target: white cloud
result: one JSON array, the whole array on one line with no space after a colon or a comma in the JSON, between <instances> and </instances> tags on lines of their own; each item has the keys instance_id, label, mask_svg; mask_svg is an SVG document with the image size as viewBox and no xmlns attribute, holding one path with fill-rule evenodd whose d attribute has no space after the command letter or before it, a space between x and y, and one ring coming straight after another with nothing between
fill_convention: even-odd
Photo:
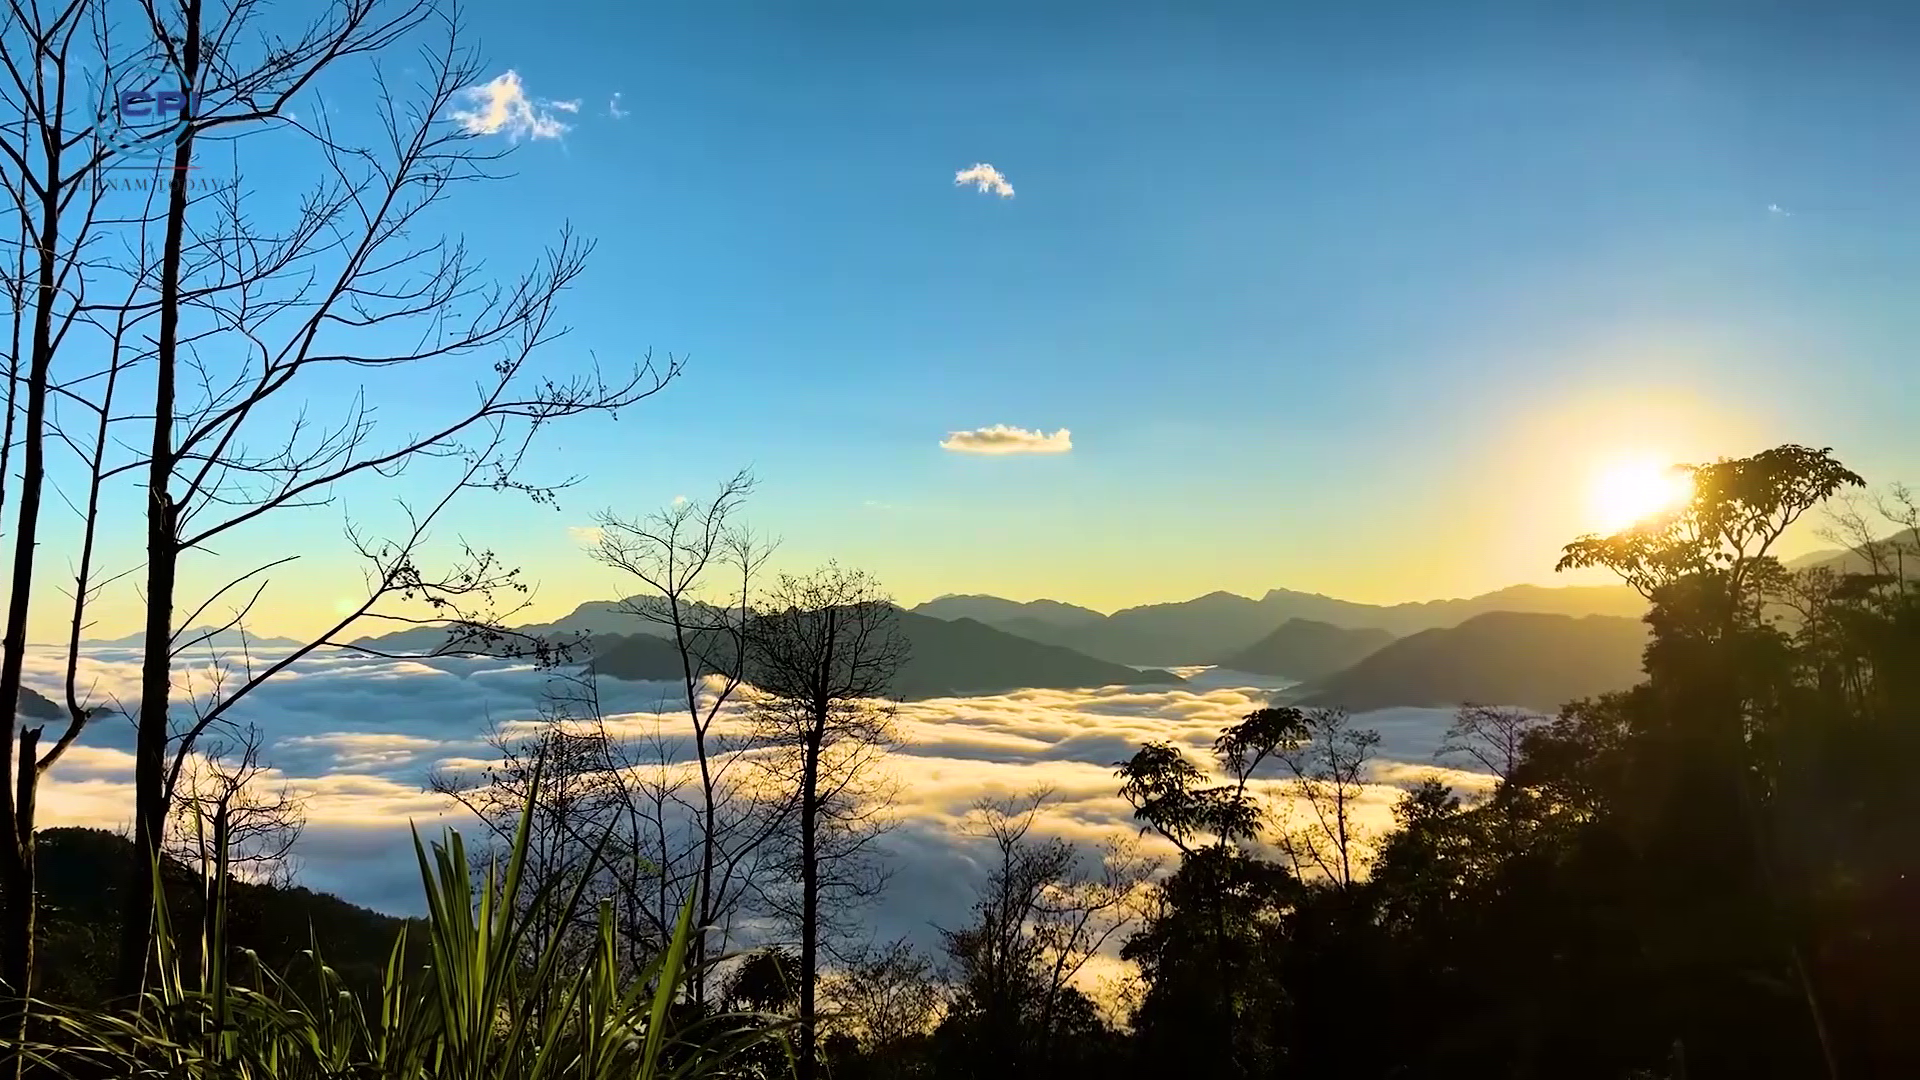
<instances>
[{"instance_id":1,"label":"white cloud","mask_svg":"<svg viewBox=\"0 0 1920 1080\"><path fill-rule=\"evenodd\" d=\"M1038 430L1030 430L1001 424L967 431L952 431L939 445L944 449L956 452L982 454L1064 453L1073 449L1069 429L1062 428L1048 434Z\"/></svg>"},{"instance_id":2,"label":"white cloud","mask_svg":"<svg viewBox=\"0 0 1920 1080\"><path fill-rule=\"evenodd\" d=\"M466 132L478 135L506 134L510 140L556 138L568 131L570 127L553 116L549 109L562 109L570 112L577 108L577 102L550 102L528 98L518 73L509 70L485 84L460 90L457 95L463 105L450 111L451 118L461 123Z\"/></svg>"},{"instance_id":3,"label":"white cloud","mask_svg":"<svg viewBox=\"0 0 1920 1080\"><path fill-rule=\"evenodd\" d=\"M557 100L549 103L553 108L570 113L578 113L582 102L578 99L561 101Z\"/></svg>"},{"instance_id":4,"label":"white cloud","mask_svg":"<svg viewBox=\"0 0 1920 1080\"><path fill-rule=\"evenodd\" d=\"M603 529L599 526L586 526L576 525L567 527L567 532L570 538L580 545L590 547L597 547L602 543Z\"/></svg>"},{"instance_id":5,"label":"white cloud","mask_svg":"<svg viewBox=\"0 0 1920 1080\"><path fill-rule=\"evenodd\" d=\"M1004 198L1011 198L1014 194L1014 188L1005 176L991 164L978 163L973 166L956 172L954 182L956 186L974 185L979 192L994 194Z\"/></svg>"},{"instance_id":6,"label":"white cloud","mask_svg":"<svg viewBox=\"0 0 1920 1080\"><path fill-rule=\"evenodd\" d=\"M1152 738L1169 740L1203 764L1220 730L1265 703L1283 681L1206 670L1177 688L1031 689L902 703L897 722L907 745L887 762L901 793L892 814L900 827L884 839L894 877L868 922L882 940L905 934L924 947L939 947L932 925L960 926L984 870L980 849L961 826L981 796L1053 789L1038 830L1092 850L1105 841L1135 837L1139 831L1118 791L1112 765ZM435 768L475 776L490 762L489 727L513 734L533 729L551 677L525 664L479 657L408 661L336 653L303 658L236 707L237 719L262 730L268 786L287 785L305 800L310 823L295 852L301 883L393 913L418 913L422 904L408 831L410 822L429 835L446 823L476 834L454 805L422 788ZM134 731L123 717L97 719L48 778L41 798L46 825L127 826ZM1386 830L1400 790L1434 774L1468 792L1485 790L1489 778L1433 763L1451 714L1446 710L1393 708L1355 718L1383 737L1357 816L1366 829ZM691 737L686 718L672 709L669 685L606 680L598 685L601 702L616 737L663 740L680 751ZM82 657L81 676L99 699L136 694L141 660L137 650L100 648ZM25 681L42 693L55 693L65 672L60 649L30 646ZM739 709L722 717L722 734L746 730L750 717ZM1143 849L1165 855L1167 846L1148 840ZM1285 800L1272 781L1263 789Z\"/></svg>"},{"instance_id":7,"label":"white cloud","mask_svg":"<svg viewBox=\"0 0 1920 1080\"><path fill-rule=\"evenodd\" d=\"M607 110L610 117L617 120L625 118L630 115L629 111L621 107L622 94L614 91L608 103Z\"/></svg>"},{"instance_id":8,"label":"white cloud","mask_svg":"<svg viewBox=\"0 0 1920 1080\"><path fill-rule=\"evenodd\" d=\"M1770 214L1783 217L1788 216L1792 216L1790 211L1786 210L1780 205L1776 203L1768 205L1768 210Z\"/></svg>"}]
</instances>

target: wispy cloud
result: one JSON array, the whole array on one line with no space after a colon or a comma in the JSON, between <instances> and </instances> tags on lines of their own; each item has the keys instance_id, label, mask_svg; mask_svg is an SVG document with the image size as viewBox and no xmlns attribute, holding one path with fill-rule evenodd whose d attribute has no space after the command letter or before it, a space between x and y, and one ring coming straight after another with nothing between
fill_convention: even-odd
<instances>
[{"instance_id":1,"label":"wispy cloud","mask_svg":"<svg viewBox=\"0 0 1920 1080\"><path fill-rule=\"evenodd\" d=\"M990 164L978 163L971 167L956 172L954 182L956 186L974 185L979 192L995 194L1004 198L1014 197L1014 188L1003 173Z\"/></svg>"},{"instance_id":2,"label":"wispy cloud","mask_svg":"<svg viewBox=\"0 0 1920 1080\"><path fill-rule=\"evenodd\" d=\"M952 431L940 444L943 449L955 452L981 454L1064 453L1073 449L1069 429L1062 428L1050 433L1000 424L967 431Z\"/></svg>"},{"instance_id":3,"label":"wispy cloud","mask_svg":"<svg viewBox=\"0 0 1920 1080\"><path fill-rule=\"evenodd\" d=\"M463 89L457 94L461 105L450 111L450 117L460 123L468 133L479 135L505 134L510 140L556 138L568 131L570 126L556 118L550 110L577 111L578 102L553 102L529 98L517 72L509 70L484 84Z\"/></svg>"},{"instance_id":4,"label":"wispy cloud","mask_svg":"<svg viewBox=\"0 0 1920 1080\"><path fill-rule=\"evenodd\" d=\"M614 92L608 102L607 111L609 117L617 120L626 118L630 113L621 106L622 92Z\"/></svg>"},{"instance_id":5,"label":"wispy cloud","mask_svg":"<svg viewBox=\"0 0 1920 1080\"><path fill-rule=\"evenodd\" d=\"M1775 216L1792 216L1790 211L1785 209L1780 205L1776 203L1768 205L1768 209L1769 213Z\"/></svg>"},{"instance_id":6,"label":"wispy cloud","mask_svg":"<svg viewBox=\"0 0 1920 1080\"><path fill-rule=\"evenodd\" d=\"M600 526L588 526L576 525L567 527L568 536L579 544L591 547L597 546L602 542L603 531Z\"/></svg>"}]
</instances>

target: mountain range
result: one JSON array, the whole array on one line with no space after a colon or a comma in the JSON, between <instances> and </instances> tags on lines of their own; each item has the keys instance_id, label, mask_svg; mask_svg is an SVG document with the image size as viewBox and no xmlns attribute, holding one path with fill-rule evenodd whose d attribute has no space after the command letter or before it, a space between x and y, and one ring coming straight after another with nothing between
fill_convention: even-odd
<instances>
[{"instance_id":1,"label":"mountain range","mask_svg":"<svg viewBox=\"0 0 1920 1080\"><path fill-rule=\"evenodd\" d=\"M237 627L219 628L202 625L182 632L175 639L176 647L184 649L215 648L219 649L254 648L296 648L307 643L293 638L260 636ZM85 643L89 645L134 648L144 647L145 631L137 631L115 639L88 639Z\"/></svg>"},{"instance_id":2,"label":"mountain range","mask_svg":"<svg viewBox=\"0 0 1920 1080\"><path fill-rule=\"evenodd\" d=\"M987 596L945 596L912 610L944 619L964 615L1006 631L1120 664L1216 664L1269 634L1291 619L1305 619L1341 628L1382 630L1396 636L1457 624L1483 612L1504 611L1574 615L1603 614L1637 618L1645 613L1646 601L1626 586L1547 587L1520 585L1472 597L1376 606L1285 589L1271 590L1259 599L1218 591L1188 601L1130 607L1108 615L1050 600L1018 602Z\"/></svg>"},{"instance_id":3,"label":"mountain range","mask_svg":"<svg viewBox=\"0 0 1920 1080\"><path fill-rule=\"evenodd\" d=\"M1073 688L1121 684L1179 685L1183 679L1160 665L1211 665L1319 684L1389 652L1367 677L1383 680L1367 705L1425 703L1454 693L1442 680L1383 675L1407 657L1419 657L1431 637L1394 652L1396 644L1497 612L1563 617L1603 614L1635 627L1645 602L1625 587L1515 587L1469 598L1380 606L1285 590L1272 590L1259 600L1220 591L1180 603L1146 605L1108 614L1052 600L1016 601L985 595L946 595L899 614L911 657L897 676L894 693L909 699L999 692L1019 688ZM658 625L631 613L632 600L589 601L558 620L516 628L532 635L586 634L599 673L628 680L677 679L681 661ZM389 652L430 653L445 647L444 629L412 626L395 633L359 639L358 646ZM1610 655L1598 673L1557 668L1553 676L1575 690L1612 682L1617 668ZM1469 631L1458 646L1521 656L1526 642L1503 644ZM1552 688L1546 684L1529 688L1527 701L1488 698L1503 704L1528 704ZM1329 683L1327 692L1347 693L1346 684ZM1468 687L1502 685L1490 677Z\"/></svg>"},{"instance_id":4,"label":"mountain range","mask_svg":"<svg viewBox=\"0 0 1920 1080\"><path fill-rule=\"evenodd\" d=\"M892 682L893 694L908 700L992 693L1019 688L1065 689L1120 685L1179 685L1185 680L1162 669L1140 669L1099 660L1063 647L1034 642L969 618L947 620L901 611L896 625L908 648L908 656ZM647 634L603 635L593 639L595 668L600 674L628 680L677 679L682 675L681 658L676 648L664 638Z\"/></svg>"},{"instance_id":5,"label":"mountain range","mask_svg":"<svg viewBox=\"0 0 1920 1080\"><path fill-rule=\"evenodd\" d=\"M1297 702L1362 710L1399 706L1449 706L1470 702L1553 709L1570 700L1627 687L1639 681L1646 603L1626 586L1549 587L1520 585L1470 597L1379 606L1286 589L1272 589L1258 599L1219 591L1185 601L1134 606L1111 613L1049 599L1019 601L981 594L942 596L899 614L911 656L897 676L894 692L904 698L986 694L1021 688L1077 688L1124 684L1180 685L1184 680L1167 667L1212 666L1298 681L1287 696ZM635 613L647 598L585 602L560 619L514 628L531 636L583 635L600 673L627 680L678 679L681 663L661 624ZM397 632L360 638L353 644L377 651L413 655L447 651L448 631L438 626L411 626ZM1855 552L1815 551L1788 564L1793 570L1825 565L1843 573L1865 569ZM240 632L196 629L181 638L237 646ZM1920 536L1904 533L1880 542L1920 550ZM291 639L247 637L249 645L293 645ZM53 703L23 700L22 710L57 710ZM136 634L99 645L138 645Z\"/></svg>"}]
</instances>

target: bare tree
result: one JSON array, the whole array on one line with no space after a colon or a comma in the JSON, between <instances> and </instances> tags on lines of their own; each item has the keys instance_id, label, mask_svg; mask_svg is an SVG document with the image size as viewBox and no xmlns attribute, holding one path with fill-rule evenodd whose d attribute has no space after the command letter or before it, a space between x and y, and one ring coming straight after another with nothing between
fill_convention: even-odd
<instances>
[{"instance_id":1,"label":"bare tree","mask_svg":"<svg viewBox=\"0 0 1920 1080\"><path fill-rule=\"evenodd\" d=\"M1353 727L1344 709L1313 709L1304 714L1305 738L1284 745L1277 755L1292 775L1291 790L1306 806L1310 821L1296 829L1290 820L1280 833L1279 843L1298 877L1309 864L1341 889L1351 888L1365 862L1367 843L1363 830L1355 821L1355 809L1366 788L1366 770L1380 737L1377 731Z\"/></svg>"},{"instance_id":2,"label":"bare tree","mask_svg":"<svg viewBox=\"0 0 1920 1080\"><path fill-rule=\"evenodd\" d=\"M1851 557L1842 561L1842 570L1884 580L1873 582L1876 589L1902 588L1920 573L1920 496L1906 485L1894 484L1864 500L1849 492L1827 510L1828 524L1819 531L1824 538L1843 545Z\"/></svg>"},{"instance_id":3,"label":"bare tree","mask_svg":"<svg viewBox=\"0 0 1920 1080\"><path fill-rule=\"evenodd\" d=\"M188 771L181 778L174 796L174 818L167 845L168 854L209 874L217 864L245 880L287 885L292 879L291 852L306 823L304 801L284 782L269 786L259 756L261 744L259 729L249 726L227 738L206 740Z\"/></svg>"},{"instance_id":4,"label":"bare tree","mask_svg":"<svg viewBox=\"0 0 1920 1080\"><path fill-rule=\"evenodd\" d=\"M992 846L988 877L974 907L974 922L959 930L942 931L945 946L958 971L959 999L954 1006L994 1055L1017 1074L1023 1068L1045 1068L1068 994L1085 965L1140 914L1137 902L1151 866L1126 846L1109 846L1091 873L1080 850L1059 837L1036 838L1033 829L1051 793L1043 791L1016 798L981 800L971 815L972 830Z\"/></svg>"},{"instance_id":5,"label":"bare tree","mask_svg":"<svg viewBox=\"0 0 1920 1080\"><path fill-rule=\"evenodd\" d=\"M751 706L764 739L781 752L773 760L771 782L798 795L789 866L798 890L772 890L766 895L774 910L798 927L800 938L799 1078L813 1080L818 1074L816 993L822 938L828 919L875 895L885 880L872 857L872 841L885 830L887 795L875 766L894 742L893 707L885 698L909 652L894 607L868 575L831 564L806 576L782 575L760 604L749 643L749 669L757 690Z\"/></svg>"},{"instance_id":6,"label":"bare tree","mask_svg":"<svg viewBox=\"0 0 1920 1080\"><path fill-rule=\"evenodd\" d=\"M832 1028L855 1040L868 1053L929 1033L939 1018L946 994L930 959L903 938L850 951L836 970L823 978L819 995L826 1004Z\"/></svg>"},{"instance_id":7,"label":"bare tree","mask_svg":"<svg viewBox=\"0 0 1920 1080\"><path fill-rule=\"evenodd\" d=\"M1520 761L1526 735L1548 722L1550 718L1531 711L1511 707L1465 704L1459 707L1435 756L1465 756L1499 778L1503 786L1510 781Z\"/></svg>"},{"instance_id":8,"label":"bare tree","mask_svg":"<svg viewBox=\"0 0 1920 1080\"><path fill-rule=\"evenodd\" d=\"M105 7L97 0L69 0L63 3L9 4L0 33L0 175L15 214L13 227L0 232L5 268L4 296L8 307L4 433L0 435L0 507L16 493L4 634L0 639L0 702L15 703L20 693L40 557L51 551L80 549L75 621L84 604L106 434L104 422L91 433L70 435L57 426L58 405L64 397L111 400L123 363L116 353L99 367L97 337L114 332L95 310L106 300L125 297L132 285L101 270L116 235L141 234L154 219L152 203L129 210L105 208L99 170L110 155L90 123L77 122L97 96L84 72L100 66L110 47ZM77 700L69 666L66 725L51 747L40 750L45 724L10 725L0 747L0 946L0 984L23 999L32 988L36 880L34 848L37 787L96 711ZM53 478L54 455L63 448L93 460L91 491L77 505ZM78 545L49 544L43 521L49 490L86 520ZM55 363L70 339L81 341L81 370Z\"/></svg>"},{"instance_id":9,"label":"bare tree","mask_svg":"<svg viewBox=\"0 0 1920 1080\"><path fill-rule=\"evenodd\" d=\"M594 945L591 921L571 917L567 902L577 886L585 896L634 898L629 885L635 874L621 875L640 854L625 842L631 836L622 789L615 780L616 758L603 732L552 720L537 722L527 735L497 727L487 741L499 758L476 778L438 769L429 775L427 788L461 804L489 831L496 849L509 847L530 798L534 800L521 893L514 901L528 912L535 937L527 943L531 956L554 946L581 956ZM640 945L630 919L621 924L629 936L629 960L637 967L658 946ZM476 873L494 864L485 853L476 852ZM620 914L632 916L630 903Z\"/></svg>"},{"instance_id":10,"label":"bare tree","mask_svg":"<svg viewBox=\"0 0 1920 1080\"><path fill-rule=\"evenodd\" d=\"M713 940L714 928L730 925L753 886L764 843L780 829L793 802L790 792L768 793L750 782L749 765L757 740L724 734L718 726L745 679L754 581L770 550L734 518L754 483L743 471L726 482L709 502L680 501L643 519L624 519L610 512L599 515L599 541L594 558L643 582L649 591L623 600L623 609L662 631L678 653L679 706L690 724L694 789L689 811L694 816L698 928L689 982L695 1002L706 1002L710 964L730 947L725 929ZM658 780L640 776L639 791L663 797L648 799L662 844L662 871L681 862L685 853L665 850L669 798ZM668 741L656 739L651 742L659 774L673 768Z\"/></svg>"},{"instance_id":11,"label":"bare tree","mask_svg":"<svg viewBox=\"0 0 1920 1080\"><path fill-rule=\"evenodd\" d=\"M499 154L479 149L457 116L460 91L479 79L477 61L457 45L457 28L423 0L349 0L319 7L308 26L291 35L263 33L256 4L145 0L123 30L163 66L188 106L163 146L162 176L184 177L221 150L234 160L235 180L202 206L179 179L164 185L159 240L130 237L119 273L136 288L115 314L129 324L125 360L152 372L152 397L105 414L107 423L144 429L144 447L101 473L142 477L146 540L142 583L147 622L135 752L135 840L122 928L120 987L131 992L143 974L151 919L151 892L139 886L147 859L160 848L177 775L199 738L252 690L365 617L407 618L393 604L470 626L495 624L494 593L525 587L490 551L465 548L443 572L426 569L429 527L456 495L480 489L519 492L547 502L568 480L537 484L518 469L533 436L553 420L630 405L659 389L678 368L636 364L630 376L542 375L536 362L565 330L557 322L558 296L580 275L591 247L566 232L536 267L505 287L488 283L463 244L422 236L428 210L464 183L489 178ZM258 551L279 511L324 506L354 483L388 479L412 464L445 471L438 495L405 513L393 540L349 528L349 541L369 565L365 598L299 648L259 665L243 655L241 677L196 704L191 719L177 725L169 712L183 628L213 611L221 630L242 626L276 570L298 555L264 555L197 600L183 595L184 561L222 549ZM418 32L438 33L416 56L423 74L411 99L374 72L382 139L371 147L343 143L319 109L295 120L286 106L331 67L411 39ZM365 387L337 420L315 423L290 407L323 383L420 365L432 368L441 386L472 373L474 398L435 417L430 402L409 408L404 435L378 424ZM241 153L262 133L296 141L275 152L310 154L318 176L282 229L265 229L238 172Z\"/></svg>"}]
</instances>

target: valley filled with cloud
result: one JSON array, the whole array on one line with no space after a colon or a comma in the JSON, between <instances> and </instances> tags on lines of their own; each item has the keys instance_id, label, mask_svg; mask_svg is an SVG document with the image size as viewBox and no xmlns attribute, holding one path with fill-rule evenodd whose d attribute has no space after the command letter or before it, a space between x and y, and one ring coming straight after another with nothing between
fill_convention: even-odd
<instances>
[{"instance_id":1,"label":"valley filled with cloud","mask_svg":"<svg viewBox=\"0 0 1920 1080\"><path fill-rule=\"evenodd\" d=\"M1034 689L902 703L895 722L903 743L885 762L896 796L884 848L892 880L864 922L879 939L907 936L927 946L937 941L936 927L959 925L984 873L985 846L967 831L968 811L983 797L1052 791L1038 828L1094 851L1107 841L1139 836L1112 767L1151 739L1167 740L1204 761L1219 731L1262 704L1286 681L1236 672L1187 668L1188 683L1176 688ZM308 822L295 850L297 882L391 914L418 913L419 887L408 828L433 836L445 824L480 832L464 810L426 786L432 772L473 777L497 759L489 735L523 736L538 725L556 677L522 662L472 657L403 660L341 652L303 658L252 693L233 711L236 721L259 728L266 772L255 782L288 787L304 800ZM67 757L49 774L41 795L43 826L82 825L125 830L131 821L133 725L118 712L96 717ZM1382 735L1360 824L1383 831L1401 788L1436 774L1464 792L1487 789L1492 778L1434 758L1450 716L1445 709L1400 708L1361 714L1354 721ZM596 691L610 730L638 740L684 736L687 717L674 706L675 685L601 678ZM135 648L91 646L78 662L88 704L116 709L136 696L140 654ZM179 667L175 715L192 716L191 689L205 695L221 677L231 685L245 666L234 650ZM64 652L37 647L29 651L27 685L60 700ZM255 668L285 653L255 649L250 658ZM1167 854L1171 849L1150 837L1140 843L1146 854Z\"/></svg>"}]
</instances>

